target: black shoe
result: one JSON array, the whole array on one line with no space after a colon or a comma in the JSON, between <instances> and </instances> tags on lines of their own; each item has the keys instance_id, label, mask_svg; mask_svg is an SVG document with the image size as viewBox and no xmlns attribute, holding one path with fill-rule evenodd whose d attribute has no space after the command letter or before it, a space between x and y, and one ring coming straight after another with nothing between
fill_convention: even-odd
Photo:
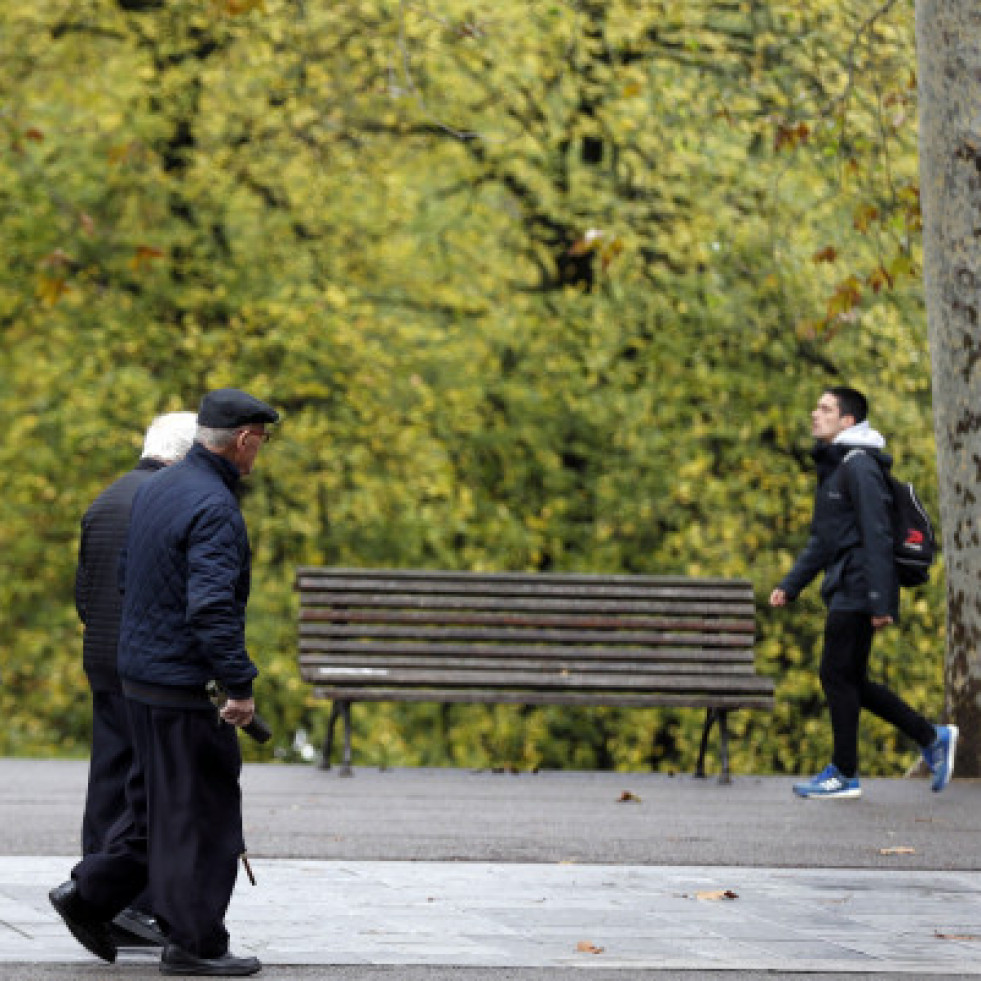
<instances>
[{"instance_id":1,"label":"black shoe","mask_svg":"<svg viewBox=\"0 0 981 981\"><path fill-rule=\"evenodd\" d=\"M173 944L168 944L162 954L160 964L160 973L172 975L221 976L233 977L254 975L261 970L261 962L255 957L237 957L226 951L224 955L214 958L204 958L198 957Z\"/></svg>"},{"instance_id":2,"label":"black shoe","mask_svg":"<svg viewBox=\"0 0 981 981\"><path fill-rule=\"evenodd\" d=\"M168 941L155 917L134 908L126 908L114 918L110 926L110 934L118 947L165 947Z\"/></svg>"},{"instance_id":3,"label":"black shoe","mask_svg":"<svg viewBox=\"0 0 981 981\"><path fill-rule=\"evenodd\" d=\"M117 955L117 948L109 933L107 924L93 916L91 911L78 894L77 885L72 879L49 891L49 898L53 906L60 915L75 938L90 952L97 957L109 963L114 963Z\"/></svg>"}]
</instances>

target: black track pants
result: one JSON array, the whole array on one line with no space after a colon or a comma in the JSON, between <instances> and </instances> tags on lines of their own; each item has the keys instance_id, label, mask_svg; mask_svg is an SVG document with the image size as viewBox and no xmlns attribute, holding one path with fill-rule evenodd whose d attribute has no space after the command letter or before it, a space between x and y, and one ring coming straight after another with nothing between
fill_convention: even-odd
<instances>
[{"instance_id":1,"label":"black track pants","mask_svg":"<svg viewBox=\"0 0 981 981\"><path fill-rule=\"evenodd\" d=\"M932 744L936 732L929 722L892 691L868 678L868 666L874 632L868 613L829 612L825 626L824 645L820 669L820 678L830 711L833 736L833 752L832 761L845 776L855 776L858 769L857 745L860 710L865 709L894 725L922 748Z\"/></svg>"}]
</instances>

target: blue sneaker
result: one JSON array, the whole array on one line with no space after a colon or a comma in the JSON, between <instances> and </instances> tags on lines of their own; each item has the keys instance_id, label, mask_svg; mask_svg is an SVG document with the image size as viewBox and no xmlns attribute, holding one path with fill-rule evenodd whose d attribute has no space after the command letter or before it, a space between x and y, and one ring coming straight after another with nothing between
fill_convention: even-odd
<instances>
[{"instance_id":1,"label":"blue sneaker","mask_svg":"<svg viewBox=\"0 0 981 981\"><path fill-rule=\"evenodd\" d=\"M939 793L947 786L953 774L957 742L959 733L958 727L953 725L935 727L937 736L934 742L923 751L923 757L933 774L933 780L931 785L933 792Z\"/></svg>"},{"instance_id":2,"label":"blue sneaker","mask_svg":"<svg viewBox=\"0 0 981 981\"><path fill-rule=\"evenodd\" d=\"M795 784L793 788L795 794L803 798L840 799L852 799L861 797L862 791L857 777L845 777L834 764L829 764L822 772L809 781Z\"/></svg>"}]
</instances>

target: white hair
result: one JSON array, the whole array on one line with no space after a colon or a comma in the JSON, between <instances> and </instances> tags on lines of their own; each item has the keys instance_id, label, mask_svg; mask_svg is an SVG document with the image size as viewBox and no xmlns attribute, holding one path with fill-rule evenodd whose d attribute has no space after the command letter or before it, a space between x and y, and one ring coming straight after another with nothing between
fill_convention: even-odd
<instances>
[{"instance_id":1,"label":"white hair","mask_svg":"<svg viewBox=\"0 0 981 981\"><path fill-rule=\"evenodd\" d=\"M154 458L168 464L182 460L194 442L197 424L195 412L169 412L154 418L146 432L142 456Z\"/></svg>"},{"instance_id":2,"label":"white hair","mask_svg":"<svg viewBox=\"0 0 981 981\"><path fill-rule=\"evenodd\" d=\"M196 439L208 449L219 452L231 446L240 430L239 428L218 428L198 426Z\"/></svg>"}]
</instances>

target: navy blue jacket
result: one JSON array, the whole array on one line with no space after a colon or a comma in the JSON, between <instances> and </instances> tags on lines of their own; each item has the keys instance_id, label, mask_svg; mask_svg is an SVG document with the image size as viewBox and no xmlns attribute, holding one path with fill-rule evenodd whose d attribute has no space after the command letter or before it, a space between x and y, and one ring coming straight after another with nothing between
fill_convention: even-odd
<instances>
[{"instance_id":1,"label":"navy blue jacket","mask_svg":"<svg viewBox=\"0 0 981 981\"><path fill-rule=\"evenodd\" d=\"M899 587L894 566L890 491L883 472L891 467L892 457L877 449L840 443L818 444L813 453L819 473L809 540L791 570L780 585L790 600L794 600L819 572L825 572L820 594L830 610L867 613L871 616L891 616L898 621Z\"/></svg>"},{"instance_id":2,"label":"navy blue jacket","mask_svg":"<svg viewBox=\"0 0 981 981\"><path fill-rule=\"evenodd\" d=\"M121 688L117 671L117 652L122 601L118 577L119 555L125 543L133 498L138 488L154 473L164 467L164 463L151 458L142 458L134 469L123 475L103 490L86 511L81 523L81 532L74 590L76 610L84 626L83 645L83 666L93 690L119 693Z\"/></svg>"},{"instance_id":3,"label":"navy blue jacket","mask_svg":"<svg viewBox=\"0 0 981 981\"><path fill-rule=\"evenodd\" d=\"M141 487L134 498L127 544L119 564L124 593L119 649L119 673L123 680L200 689L211 678L221 682L232 699L252 697L252 680L258 673L245 648L245 613L250 587L251 553L245 524L234 492L240 477L238 469L230 462L195 443L184 460L161 471Z\"/></svg>"}]
</instances>

